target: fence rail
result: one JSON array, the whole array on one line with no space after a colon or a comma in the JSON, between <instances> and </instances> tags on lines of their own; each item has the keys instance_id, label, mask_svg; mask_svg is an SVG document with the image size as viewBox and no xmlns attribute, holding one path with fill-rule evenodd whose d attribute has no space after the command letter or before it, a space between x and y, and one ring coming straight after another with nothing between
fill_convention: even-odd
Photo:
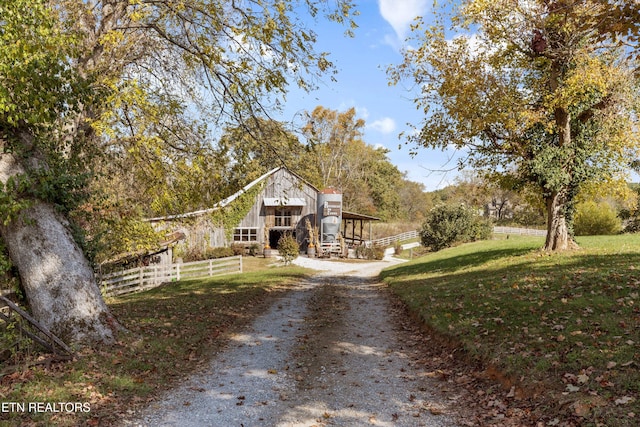
<instances>
[{"instance_id":1,"label":"fence rail","mask_svg":"<svg viewBox=\"0 0 640 427\"><path fill-rule=\"evenodd\" d=\"M546 230L524 228L495 226L493 231L494 233L501 234L529 235L536 236L546 236L547 233Z\"/></svg>"},{"instance_id":2,"label":"fence rail","mask_svg":"<svg viewBox=\"0 0 640 427\"><path fill-rule=\"evenodd\" d=\"M176 280L202 278L238 272L242 272L242 256L231 257L167 265L150 266L130 269L97 276L98 283L104 296L115 296L147 290L159 286L164 283Z\"/></svg>"},{"instance_id":3,"label":"fence rail","mask_svg":"<svg viewBox=\"0 0 640 427\"><path fill-rule=\"evenodd\" d=\"M388 246L395 242L407 240L414 239L418 237L418 231L414 230L406 232L394 236L384 237L386 238L375 239L366 243L375 246Z\"/></svg>"},{"instance_id":4,"label":"fence rail","mask_svg":"<svg viewBox=\"0 0 640 427\"><path fill-rule=\"evenodd\" d=\"M366 242L369 247L369 245L378 246L389 246L396 242L414 239L419 237L418 231L410 231L393 236L373 240ZM527 235L536 236L546 236L546 230L524 228L496 226L493 230L494 233L501 234Z\"/></svg>"}]
</instances>

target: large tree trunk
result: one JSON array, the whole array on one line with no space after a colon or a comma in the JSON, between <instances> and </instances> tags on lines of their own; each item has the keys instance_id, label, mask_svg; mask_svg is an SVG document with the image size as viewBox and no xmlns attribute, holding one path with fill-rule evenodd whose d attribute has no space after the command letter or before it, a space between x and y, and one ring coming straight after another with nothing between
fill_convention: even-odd
<instances>
[{"instance_id":1,"label":"large tree trunk","mask_svg":"<svg viewBox=\"0 0 640 427\"><path fill-rule=\"evenodd\" d=\"M92 269L82 250L75 241L70 230L68 221L50 204L35 200L30 206L22 211L19 217L4 225L0 225L0 234L8 250L10 258L17 269L33 316L38 321L56 335L68 343L85 344L96 342L112 342L119 324L110 313L101 295ZM9 178L24 173L24 169L13 154L7 153L0 156L0 180L4 185Z\"/></svg>"},{"instance_id":2,"label":"large tree trunk","mask_svg":"<svg viewBox=\"0 0 640 427\"><path fill-rule=\"evenodd\" d=\"M549 251L559 251L579 248L577 244L569 232L566 218L567 196L565 191L555 191L545 197L546 208L547 212L547 235L544 250ZM557 127L559 148L572 145L571 122L571 112L566 108L562 106L558 106L554 111L555 121ZM552 64L549 84L552 92L556 92L560 86L566 65L563 61L555 59Z\"/></svg>"},{"instance_id":3,"label":"large tree trunk","mask_svg":"<svg viewBox=\"0 0 640 427\"><path fill-rule=\"evenodd\" d=\"M547 233L544 251L558 251L576 249L578 245L569 233L566 218L566 197L561 193L554 193L545 198L547 214Z\"/></svg>"}]
</instances>

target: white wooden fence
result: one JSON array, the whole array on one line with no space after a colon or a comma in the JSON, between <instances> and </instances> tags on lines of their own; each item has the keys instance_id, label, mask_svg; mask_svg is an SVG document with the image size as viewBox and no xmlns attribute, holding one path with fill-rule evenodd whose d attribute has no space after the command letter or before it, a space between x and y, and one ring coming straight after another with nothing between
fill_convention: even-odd
<instances>
[{"instance_id":1,"label":"white wooden fence","mask_svg":"<svg viewBox=\"0 0 640 427\"><path fill-rule=\"evenodd\" d=\"M493 231L494 233L501 234L525 235L540 236L546 236L547 233L546 230L534 229L523 228L511 227L500 227L496 226Z\"/></svg>"},{"instance_id":2,"label":"white wooden fence","mask_svg":"<svg viewBox=\"0 0 640 427\"><path fill-rule=\"evenodd\" d=\"M369 245L373 244L373 246L388 246L395 242L409 240L413 239L418 238L418 230L413 230L411 231L405 232L397 235L373 240L366 243Z\"/></svg>"},{"instance_id":3,"label":"white wooden fence","mask_svg":"<svg viewBox=\"0 0 640 427\"><path fill-rule=\"evenodd\" d=\"M419 238L419 233L415 229L414 231L410 231L393 236L373 240L366 242L368 246L374 245L375 246L389 246L396 242ZM493 230L494 233L501 234L525 235L538 236L546 236L546 230L511 227L496 226Z\"/></svg>"},{"instance_id":4,"label":"white wooden fence","mask_svg":"<svg viewBox=\"0 0 640 427\"><path fill-rule=\"evenodd\" d=\"M115 296L142 291L156 287L166 282L215 276L232 273L242 272L242 256L231 257L175 264L150 266L130 269L97 276L97 281L104 296Z\"/></svg>"}]
</instances>

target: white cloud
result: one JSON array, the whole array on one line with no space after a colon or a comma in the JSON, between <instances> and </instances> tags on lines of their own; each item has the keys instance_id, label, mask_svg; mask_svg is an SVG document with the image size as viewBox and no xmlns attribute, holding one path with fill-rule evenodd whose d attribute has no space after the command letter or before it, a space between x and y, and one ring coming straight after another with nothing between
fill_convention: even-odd
<instances>
[{"instance_id":1,"label":"white cloud","mask_svg":"<svg viewBox=\"0 0 640 427\"><path fill-rule=\"evenodd\" d=\"M381 15L393 28L399 40L402 41L406 38L410 25L417 16L423 16L429 8L430 0L378 0L379 10Z\"/></svg>"},{"instance_id":2,"label":"white cloud","mask_svg":"<svg viewBox=\"0 0 640 427\"><path fill-rule=\"evenodd\" d=\"M371 124L367 126L381 133L385 134L389 134L395 131L396 127L395 121L392 118L387 117L377 120L371 123Z\"/></svg>"},{"instance_id":3,"label":"white cloud","mask_svg":"<svg viewBox=\"0 0 640 427\"><path fill-rule=\"evenodd\" d=\"M365 107L359 107L357 106L355 107L356 111L356 115L361 118L365 120L367 120L368 119L370 114L367 108Z\"/></svg>"},{"instance_id":4,"label":"white cloud","mask_svg":"<svg viewBox=\"0 0 640 427\"><path fill-rule=\"evenodd\" d=\"M344 112L354 107L356 112L356 117L361 118L367 120L369 116L369 112L366 107L362 107L357 105L354 99L348 99L350 100L343 101L339 104L337 110L340 112Z\"/></svg>"}]
</instances>

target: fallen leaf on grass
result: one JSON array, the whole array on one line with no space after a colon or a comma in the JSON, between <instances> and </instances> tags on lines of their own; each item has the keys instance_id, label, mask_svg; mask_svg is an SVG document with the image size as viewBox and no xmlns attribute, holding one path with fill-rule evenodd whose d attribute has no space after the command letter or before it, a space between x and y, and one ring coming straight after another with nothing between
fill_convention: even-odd
<instances>
[{"instance_id":1,"label":"fallen leaf on grass","mask_svg":"<svg viewBox=\"0 0 640 427\"><path fill-rule=\"evenodd\" d=\"M632 402L635 401L635 398L630 396L625 396L615 400L614 403L619 406L620 405L624 405Z\"/></svg>"},{"instance_id":2,"label":"fallen leaf on grass","mask_svg":"<svg viewBox=\"0 0 640 427\"><path fill-rule=\"evenodd\" d=\"M574 410L576 415L583 418L586 418L589 414L591 410L591 406L589 404L582 402L575 402L573 405Z\"/></svg>"},{"instance_id":3,"label":"fallen leaf on grass","mask_svg":"<svg viewBox=\"0 0 640 427\"><path fill-rule=\"evenodd\" d=\"M570 384L567 384L566 388L567 392L576 392L580 390L580 388Z\"/></svg>"},{"instance_id":4,"label":"fallen leaf on grass","mask_svg":"<svg viewBox=\"0 0 640 427\"><path fill-rule=\"evenodd\" d=\"M585 374L581 374L577 376L577 382L580 384L586 384L589 380L589 376Z\"/></svg>"}]
</instances>

